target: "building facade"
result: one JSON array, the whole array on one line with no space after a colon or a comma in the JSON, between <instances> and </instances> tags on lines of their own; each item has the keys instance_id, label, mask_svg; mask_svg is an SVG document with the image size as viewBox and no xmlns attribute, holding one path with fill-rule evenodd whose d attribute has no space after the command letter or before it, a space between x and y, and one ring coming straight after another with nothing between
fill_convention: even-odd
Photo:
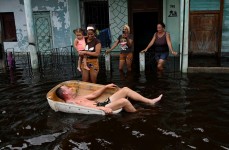
<instances>
[{"instance_id":1,"label":"building facade","mask_svg":"<svg viewBox=\"0 0 229 150\"><path fill-rule=\"evenodd\" d=\"M27 22L28 20L25 3L27 1L31 1L32 16L35 41L36 51L47 51L53 48L65 47L72 45L75 36L72 31L76 28L80 27L85 28L89 24L95 24L100 31L107 28L110 30L111 39L111 43L115 42L118 36L121 34L123 25L129 24L134 38L134 49L136 54L146 47L156 31L156 26L159 21L163 21L166 25L166 31L170 33L174 50L180 52L181 62L181 71L187 72L189 65L189 55L218 55L216 57L227 56L229 52L229 46L228 42L229 34L229 2L222 0L153 0L151 1L145 0L61 0L0 0L0 42L3 47L4 51L12 49L15 51L29 51L29 35Z\"/></svg>"}]
</instances>

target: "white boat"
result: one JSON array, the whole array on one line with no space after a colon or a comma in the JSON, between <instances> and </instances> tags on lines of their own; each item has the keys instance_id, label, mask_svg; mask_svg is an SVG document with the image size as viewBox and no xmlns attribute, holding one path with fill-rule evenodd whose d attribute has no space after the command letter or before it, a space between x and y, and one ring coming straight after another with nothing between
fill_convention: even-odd
<instances>
[{"instance_id":1,"label":"white boat","mask_svg":"<svg viewBox=\"0 0 229 150\"><path fill-rule=\"evenodd\" d=\"M90 83L81 81L73 80L69 80L71 81L66 81L59 84L54 87L47 93L46 97L50 106L53 110L57 112L58 111L67 113L71 113L90 114L105 115L105 112L101 110L78 105L76 104L65 103L65 101L57 97L55 92L57 88L61 86L62 85L67 85L67 86L75 88L76 92L77 90L77 95L82 96L82 95L86 95L90 93L99 89L105 85ZM115 89L106 89L103 93L103 94L94 100L101 102L105 100L118 90L118 88L113 88ZM119 109L112 112L115 114L119 113L122 109Z\"/></svg>"}]
</instances>

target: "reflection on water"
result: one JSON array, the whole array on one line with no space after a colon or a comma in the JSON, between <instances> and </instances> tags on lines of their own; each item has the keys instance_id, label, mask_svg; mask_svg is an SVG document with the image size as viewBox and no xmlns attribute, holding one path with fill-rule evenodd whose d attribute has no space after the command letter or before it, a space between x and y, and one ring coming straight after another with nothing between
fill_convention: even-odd
<instances>
[{"instance_id":1,"label":"reflection on water","mask_svg":"<svg viewBox=\"0 0 229 150\"><path fill-rule=\"evenodd\" d=\"M0 128L1 132L0 141L0 149L150 149L229 149L229 92L229 76L225 74L196 74L182 75L178 73L165 73L162 77L158 77L155 73L148 71L141 73L134 71L131 73L119 73L117 65L114 65L113 72L100 71L98 82L104 84L112 82L121 87L127 86L142 94L147 97L154 97L162 93L164 94L162 101L154 106L145 106L144 104L134 103L134 105L140 110L136 113L130 113L122 112L116 115L108 116L85 115L79 114L69 114L58 112L51 110L46 100L46 93L55 85L63 81L73 79L80 79L80 74L66 74L62 77L52 74L41 75L37 72L32 78L24 76L23 71L19 69L15 72L13 77L5 74L1 74L0 87L1 100L0 109Z\"/></svg>"}]
</instances>

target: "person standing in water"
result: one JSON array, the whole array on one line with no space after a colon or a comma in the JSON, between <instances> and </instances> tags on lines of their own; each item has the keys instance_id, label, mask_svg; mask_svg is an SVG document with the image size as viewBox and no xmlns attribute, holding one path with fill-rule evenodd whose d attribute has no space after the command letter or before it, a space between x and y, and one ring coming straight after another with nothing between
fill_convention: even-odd
<instances>
[{"instance_id":1,"label":"person standing in water","mask_svg":"<svg viewBox=\"0 0 229 150\"><path fill-rule=\"evenodd\" d=\"M96 30L94 26L92 25L88 25L87 30L87 37L85 38L86 44L85 51L80 51L79 54L81 56L87 56L87 60L86 62L89 69L89 70L84 68L84 64L81 65L82 75L82 80L86 82L90 82L95 83L97 82L97 78L99 71L99 62L98 58L101 52L101 43L96 37Z\"/></svg>"},{"instance_id":2,"label":"person standing in water","mask_svg":"<svg viewBox=\"0 0 229 150\"><path fill-rule=\"evenodd\" d=\"M157 62L157 70L160 72L162 72L164 69L165 62L167 59L169 55L169 50L175 57L177 54L178 53L174 51L172 45L170 35L169 33L165 31L165 24L162 22L161 22L157 24L157 31L154 35L152 39L146 48L140 52L146 52L150 47L154 45L155 49L155 58Z\"/></svg>"},{"instance_id":3,"label":"person standing in water","mask_svg":"<svg viewBox=\"0 0 229 150\"><path fill-rule=\"evenodd\" d=\"M120 47L120 51L119 66L119 70L122 71L123 71L123 68L126 63L127 69L129 71L131 71L131 67L133 59L133 47L132 49L133 43L133 38L131 34L130 33L130 27L128 25L124 25L123 29L122 33L123 31L122 35L119 36L117 40L111 48L106 51L106 53L110 53L115 47L119 45Z\"/></svg>"}]
</instances>

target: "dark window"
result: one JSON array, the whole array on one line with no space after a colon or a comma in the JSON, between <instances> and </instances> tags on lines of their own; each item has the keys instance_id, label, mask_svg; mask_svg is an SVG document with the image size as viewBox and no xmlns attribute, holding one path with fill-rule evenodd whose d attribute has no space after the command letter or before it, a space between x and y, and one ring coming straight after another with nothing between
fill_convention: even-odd
<instances>
[{"instance_id":1,"label":"dark window","mask_svg":"<svg viewBox=\"0 0 229 150\"><path fill-rule=\"evenodd\" d=\"M9 12L7 13L0 13L0 25L1 23L0 27L1 39L2 42L17 41L16 34L15 21L13 12Z\"/></svg>"},{"instance_id":2,"label":"dark window","mask_svg":"<svg viewBox=\"0 0 229 150\"><path fill-rule=\"evenodd\" d=\"M91 1L84 0L84 7L85 15L85 19L86 27L89 24L95 24L97 29L100 30L107 28L109 28L109 17L108 2L107 0L93 1L89 0Z\"/></svg>"}]
</instances>

